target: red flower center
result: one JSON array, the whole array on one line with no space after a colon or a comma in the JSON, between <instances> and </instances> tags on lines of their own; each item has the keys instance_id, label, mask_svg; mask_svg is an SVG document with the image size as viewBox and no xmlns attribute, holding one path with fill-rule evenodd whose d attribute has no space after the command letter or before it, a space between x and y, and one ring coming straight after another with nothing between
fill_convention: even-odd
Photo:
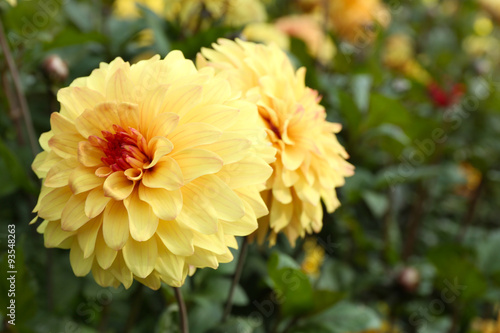
<instances>
[{"instance_id":1,"label":"red flower center","mask_svg":"<svg viewBox=\"0 0 500 333\"><path fill-rule=\"evenodd\" d=\"M88 137L90 142L94 147L101 149L106 156L100 159L103 163L114 171L124 171L130 168L141 168L144 164L150 162L145 152L147 145L146 141L140 132L133 128L129 128L128 131L117 125L113 125L114 134L108 131L102 131L103 138L105 139L95 136Z\"/></svg>"}]
</instances>

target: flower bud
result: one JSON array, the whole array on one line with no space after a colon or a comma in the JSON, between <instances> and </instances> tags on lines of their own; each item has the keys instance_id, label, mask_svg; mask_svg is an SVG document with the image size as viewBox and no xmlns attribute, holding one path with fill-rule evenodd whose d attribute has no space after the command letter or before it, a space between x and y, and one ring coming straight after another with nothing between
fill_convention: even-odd
<instances>
[{"instance_id":1,"label":"flower bud","mask_svg":"<svg viewBox=\"0 0 500 333\"><path fill-rule=\"evenodd\" d=\"M56 82L61 82L66 80L68 76L69 72L67 64L57 55L51 55L46 57L42 65L43 70L50 80Z\"/></svg>"},{"instance_id":2,"label":"flower bud","mask_svg":"<svg viewBox=\"0 0 500 333\"><path fill-rule=\"evenodd\" d=\"M397 281L400 286L406 291L410 293L411 293L415 292L419 285L420 281L420 274L418 270L416 268L412 267L405 267L399 274L397 278Z\"/></svg>"}]
</instances>

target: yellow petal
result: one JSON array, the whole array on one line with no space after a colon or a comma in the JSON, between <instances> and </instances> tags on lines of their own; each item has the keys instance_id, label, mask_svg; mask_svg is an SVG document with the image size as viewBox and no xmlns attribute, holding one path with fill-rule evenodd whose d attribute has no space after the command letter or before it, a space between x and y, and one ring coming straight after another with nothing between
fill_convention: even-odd
<instances>
[{"instance_id":1,"label":"yellow petal","mask_svg":"<svg viewBox=\"0 0 500 333\"><path fill-rule=\"evenodd\" d=\"M71 159L66 159L54 165L48 172L44 182L44 185L48 187L60 187L68 185L70 175L74 168L76 168L78 164L77 160L73 158L69 158Z\"/></svg>"},{"instance_id":2,"label":"yellow petal","mask_svg":"<svg viewBox=\"0 0 500 333\"><path fill-rule=\"evenodd\" d=\"M194 180L191 184L197 188L197 193L204 195L209 200L211 204L217 212L217 217L229 221L236 221L243 217L245 214L244 206L242 200L230 189L228 185L215 175L206 175Z\"/></svg>"},{"instance_id":3,"label":"yellow petal","mask_svg":"<svg viewBox=\"0 0 500 333\"><path fill-rule=\"evenodd\" d=\"M126 264L123 258L122 252L118 252L118 254L113 264L109 270L113 275L113 276L121 282L127 290L132 285L133 279L133 275L132 273Z\"/></svg>"},{"instance_id":4,"label":"yellow petal","mask_svg":"<svg viewBox=\"0 0 500 333\"><path fill-rule=\"evenodd\" d=\"M185 261L183 257L175 255L167 251L163 251L158 257L155 268L159 272L163 279L165 279L165 276L175 281L184 281L188 271L184 269L185 265Z\"/></svg>"},{"instance_id":5,"label":"yellow petal","mask_svg":"<svg viewBox=\"0 0 500 333\"><path fill-rule=\"evenodd\" d=\"M106 102L95 106L95 108L86 110L76 119L75 124L78 131L84 138L88 138L90 136L97 136L102 137L102 130L112 131L113 125L121 124L119 118L117 111L117 104L112 102Z\"/></svg>"},{"instance_id":6,"label":"yellow petal","mask_svg":"<svg viewBox=\"0 0 500 333\"><path fill-rule=\"evenodd\" d=\"M44 219L53 221L61 219L61 215L64 208L66 204L72 195L72 193L69 187L61 187L53 190L46 194L40 203L40 208L37 215Z\"/></svg>"},{"instance_id":7,"label":"yellow petal","mask_svg":"<svg viewBox=\"0 0 500 333\"><path fill-rule=\"evenodd\" d=\"M83 253L79 246L77 242L73 242L70 252L70 263L74 273L77 276L82 277L87 275L91 269L94 257L93 255L85 259L83 256Z\"/></svg>"},{"instance_id":8,"label":"yellow petal","mask_svg":"<svg viewBox=\"0 0 500 333\"><path fill-rule=\"evenodd\" d=\"M104 96L98 92L88 88L82 87L67 87L59 90L57 94L57 98L61 105L61 114L67 117L68 119L73 120L75 119L87 109L92 109L96 105L104 101Z\"/></svg>"},{"instance_id":9,"label":"yellow petal","mask_svg":"<svg viewBox=\"0 0 500 333\"><path fill-rule=\"evenodd\" d=\"M206 235L199 233L194 233L193 244L198 248L205 249L212 252L216 254L224 254L229 250L225 244L223 228L222 225L218 230L218 232L214 234L210 235Z\"/></svg>"},{"instance_id":10,"label":"yellow petal","mask_svg":"<svg viewBox=\"0 0 500 333\"><path fill-rule=\"evenodd\" d=\"M75 132L76 129L73 121L72 121L67 117L57 112L53 112L51 115L50 119L51 129L54 133L55 134L66 132L68 133Z\"/></svg>"},{"instance_id":11,"label":"yellow petal","mask_svg":"<svg viewBox=\"0 0 500 333\"><path fill-rule=\"evenodd\" d=\"M110 100L118 101L123 102L133 102L132 94L133 88L133 84L131 81L127 72L124 68L120 68L110 77L107 83L106 92L106 97Z\"/></svg>"},{"instance_id":12,"label":"yellow petal","mask_svg":"<svg viewBox=\"0 0 500 333\"><path fill-rule=\"evenodd\" d=\"M138 242L131 238L129 238L122 251L125 262L134 275L140 278L145 278L153 271L158 255L158 251L156 239L157 238L153 237L148 240L143 242Z\"/></svg>"},{"instance_id":13,"label":"yellow petal","mask_svg":"<svg viewBox=\"0 0 500 333\"><path fill-rule=\"evenodd\" d=\"M188 185L181 188L184 204L181 211L177 216L176 220L186 227L188 227L204 234L212 234L217 232L217 213L214 208L204 196L197 193L195 188L192 188Z\"/></svg>"},{"instance_id":14,"label":"yellow petal","mask_svg":"<svg viewBox=\"0 0 500 333\"><path fill-rule=\"evenodd\" d=\"M121 250L129 238L129 220L127 211L122 202L118 201L111 201L105 208L103 216L103 225L102 227L104 240L109 247L115 250Z\"/></svg>"},{"instance_id":15,"label":"yellow petal","mask_svg":"<svg viewBox=\"0 0 500 333\"><path fill-rule=\"evenodd\" d=\"M157 234L162 243L167 247L169 251L178 256L187 256L192 255L194 251L193 244L193 232L188 227L182 226L176 221L163 221L163 220L159 222L157 230Z\"/></svg>"},{"instance_id":16,"label":"yellow petal","mask_svg":"<svg viewBox=\"0 0 500 333\"><path fill-rule=\"evenodd\" d=\"M105 270L101 268L97 262L94 262L92 266L92 275L97 284L101 286L102 287L111 287L111 286L115 287L119 286L119 282L115 279L113 275L109 270Z\"/></svg>"},{"instance_id":17,"label":"yellow petal","mask_svg":"<svg viewBox=\"0 0 500 333\"><path fill-rule=\"evenodd\" d=\"M72 195L65 206L62 212L61 219L61 228L66 231L74 231L78 229L91 219L85 215L85 201L87 197L87 193L81 193L83 194Z\"/></svg>"},{"instance_id":18,"label":"yellow petal","mask_svg":"<svg viewBox=\"0 0 500 333\"><path fill-rule=\"evenodd\" d=\"M109 175L105 180L103 185L104 195L118 201L122 200L128 197L132 192L134 188L135 182L130 180L125 176L123 171L116 171Z\"/></svg>"},{"instance_id":19,"label":"yellow petal","mask_svg":"<svg viewBox=\"0 0 500 333\"><path fill-rule=\"evenodd\" d=\"M303 150L299 147L295 146L285 145L285 149L282 152L282 161L285 168L292 171L298 169L303 162L305 157L305 154Z\"/></svg>"},{"instance_id":20,"label":"yellow petal","mask_svg":"<svg viewBox=\"0 0 500 333\"><path fill-rule=\"evenodd\" d=\"M271 207L270 216L270 227L276 232L278 232L290 224L293 216L293 204L283 204L275 199L273 199Z\"/></svg>"},{"instance_id":21,"label":"yellow petal","mask_svg":"<svg viewBox=\"0 0 500 333\"><path fill-rule=\"evenodd\" d=\"M203 123L189 123L178 127L168 138L174 143L174 148L172 153L177 152L181 150L195 147L206 144L210 144L218 140L222 133L219 129L209 124Z\"/></svg>"},{"instance_id":22,"label":"yellow petal","mask_svg":"<svg viewBox=\"0 0 500 333\"><path fill-rule=\"evenodd\" d=\"M240 161L232 164L224 165L223 167L217 175L232 188L235 189L254 185L263 184L271 175L273 171L271 167L265 162L262 159L253 157L246 157Z\"/></svg>"},{"instance_id":23,"label":"yellow petal","mask_svg":"<svg viewBox=\"0 0 500 333\"><path fill-rule=\"evenodd\" d=\"M243 137L238 133L224 132L217 142L199 147L200 148L211 151L215 153L222 158L225 164L229 164L240 160L248 155L248 150L252 145L251 141Z\"/></svg>"},{"instance_id":24,"label":"yellow petal","mask_svg":"<svg viewBox=\"0 0 500 333\"><path fill-rule=\"evenodd\" d=\"M238 221L232 222L221 220L220 219L220 223L224 229L224 233L227 234L237 236L245 236L250 234L256 230L258 226L256 217L253 211L248 203L244 202L245 206L245 216Z\"/></svg>"},{"instance_id":25,"label":"yellow petal","mask_svg":"<svg viewBox=\"0 0 500 333\"><path fill-rule=\"evenodd\" d=\"M146 169L150 168L156 165L160 158L171 152L173 148L172 142L164 137L158 136L151 139L148 144L149 156L154 156L150 163L145 164L144 167Z\"/></svg>"},{"instance_id":26,"label":"yellow petal","mask_svg":"<svg viewBox=\"0 0 500 333\"><path fill-rule=\"evenodd\" d=\"M202 93L202 86L196 85L184 85L179 87L172 87L167 91L162 108L163 112L172 112L177 114L181 117L189 111L200 102Z\"/></svg>"},{"instance_id":27,"label":"yellow petal","mask_svg":"<svg viewBox=\"0 0 500 333\"><path fill-rule=\"evenodd\" d=\"M111 199L111 198L104 196L104 192L102 188L98 187L90 191L87 197L85 204L85 213L89 218L93 218L101 214L104 209L108 203Z\"/></svg>"},{"instance_id":28,"label":"yellow petal","mask_svg":"<svg viewBox=\"0 0 500 333\"><path fill-rule=\"evenodd\" d=\"M139 189L139 195L140 199L148 203L152 208L154 212L160 219L167 220L172 220L176 218L183 205L183 201L182 194L180 190L170 191L163 189L149 188L145 186L141 182Z\"/></svg>"},{"instance_id":29,"label":"yellow petal","mask_svg":"<svg viewBox=\"0 0 500 333\"><path fill-rule=\"evenodd\" d=\"M235 191L239 196L251 206L257 218L259 218L263 216L268 215L269 211L261 195L257 189L247 188L242 188Z\"/></svg>"},{"instance_id":30,"label":"yellow petal","mask_svg":"<svg viewBox=\"0 0 500 333\"><path fill-rule=\"evenodd\" d=\"M78 149L78 145L80 141L85 140L82 136L77 133L63 133L53 136L49 141L49 145L52 150L60 157L65 158L77 157Z\"/></svg>"},{"instance_id":31,"label":"yellow petal","mask_svg":"<svg viewBox=\"0 0 500 333\"><path fill-rule=\"evenodd\" d=\"M124 200L124 204L128 212L129 218L129 228L131 237L140 242L150 239L156 231L159 219L149 204L139 198L138 191L137 189L128 198Z\"/></svg>"},{"instance_id":32,"label":"yellow petal","mask_svg":"<svg viewBox=\"0 0 500 333\"><path fill-rule=\"evenodd\" d=\"M161 85L145 93L144 97L139 105L139 119L140 127L139 129L145 133L148 132L143 130L148 128L156 123L155 119L160 113L160 108L165 98L166 94L170 87L169 85ZM168 113L168 110L164 111Z\"/></svg>"},{"instance_id":33,"label":"yellow petal","mask_svg":"<svg viewBox=\"0 0 500 333\"><path fill-rule=\"evenodd\" d=\"M158 290L161 286L161 281L159 276L155 271L145 278L141 278L135 275L135 279L144 285L153 290Z\"/></svg>"},{"instance_id":34,"label":"yellow petal","mask_svg":"<svg viewBox=\"0 0 500 333\"><path fill-rule=\"evenodd\" d=\"M37 228L36 231L41 234L43 234L44 233L49 222L48 220L44 220Z\"/></svg>"},{"instance_id":35,"label":"yellow petal","mask_svg":"<svg viewBox=\"0 0 500 333\"><path fill-rule=\"evenodd\" d=\"M195 252L192 256L186 257L186 263L190 265L192 265L198 268L202 268L209 267L213 269L217 269L219 264L217 258L212 252L199 248L195 248Z\"/></svg>"},{"instance_id":36,"label":"yellow petal","mask_svg":"<svg viewBox=\"0 0 500 333\"><path fill-rule=\"evenodd\" d=\"M49 132L42 133L39 139L40 146L41 146L43 150L47 151L51 149L49 143L50 139L54 136L54 132L53 131L49 131Z\"/></svg>"},{"instance_id":37,"label":"yellow petal","mask_svg":"<svg viewBox=\"0 0 500 333\"><path fill-rule=\"evenodd\" d=\"M91 168L79 165L76 169L74 169L69 178L69 185L74 194L80 194L80 193L95 189L97 187L101 187L104 182L104 179L96 176L95 173L95 168Z\"/></svg>"},{"instance_id":38,"label":"yellow petal","mask_svg":"<svg viewBox=\"0 0 500 333\"><path fill-rule=\"evenodd\" d=\"M208 151L200 149L186 149L174 155L173 156L182 171L183 177L186 183L203 175L212 174L217 172L222 169L223 162L218 155Z\"/></svg>"},{"instance_id":39,"label":"yellow petal","mask_svg":"<svg viewBox=\"0 0 500 333\"><path fill-rule=\"evenodd\" d=\"M176 127L179 121L179 115L171 112L167 112L160 114L154 118L153 122L149 125L147 133L147 138L150 139L156 136L166 136L170 134Z\"/></svg>"},{"instance_id":40,"label":"yellow petal","mask_svg":"<svg viewBox=\"0 0 500 333\"><path fill-rule=\"evenodd\" d=\"M281 167L278 165L276 165L276 168L274 180L272 187L272 192L274 197L280 202L284 204L289 204L292 200L292 193L291 195L290 187L285 186L283 180L281 171Z\"/></svg>"},{"instance_id":41,"label":"yellow petal","mask_svg":"<svg viewBox=\"0 0 500 333\"><path fill-rule=\"evenodd\" d=\"M145 186L152 188L161 188L172 191L178 189L182 186L184 181L182 172L179 166L175 160L169 157L164 157L152 168L144 171L143 177L142 181Z\"/></svg>"},{"instance_id":42,"label":"yellow petal","mask_svg":"<svg viewBox=\"0 0 500 333\"><path fill-rule=\"evenodd\" d=\"M139 110L138 105L134 103L123 102L117 104L117 114L120 120L118 124L125 129L133 128L137 129L139 124Z\"/></svg>"},{"instance_id":43,"label":"yellow petal","mask_svg":"<svg viewBox=\"0 0 500 333\"><path fill-rule=\"evenodd\" d=\"M78 230L77 237L78 243L83 253L84 258L88 258L89 256L93 254L97 237L98 231L100 230L102 223L102 216L93 219L88 222Z\"/></svg>"},{"instance_id":44,"label":"yellow petal","mask_svg":"<svg viewBox=\"0 0 500 333\"><path fill-rule=\"evenodd\" d=\"M78 161L82 164L87 167L95 167L103 164L101 158L105 156L102 151L102 150L93 146L87 141L80 141L78 147Z\"/></svg>"},{"instance_id":45,"label":"yellow petal","mask_svg":"<svg viewBox=\"0 0 500 333\"><path fill-rule=\"evenodd\" d=\"M43 152L38 153L35 158L31 166L33 171L34 171L38 178L44 178L52 165L46 165L47 157L49 156L49 152L45 151L41 151ZM51 152L52 155L55 155L55 153ZM58 156L56 158L60 159Z\"/></svg>"},{"instance_id":46,"label":"yellow petal","mask_svg":"<svg viewBox=\"0 0 500 333\"><path fill-rule=\"evenodd\" d=\"M118 252L114 250L107 246L103 238L102 231L97 236L95 248L95 257L98 263L101 268L106 270L111 266L114 261L116 257Z\"/></svg>"},{"instance_id":47,"label":"yellow petal","mask_svg":"<svg viewBox=\"0 0 500 333\"><path fill-rule=\"evenodd\" d=\"M237 120L239 115L239 111L237 108L221 105L213 104L215 105L205 105L194 108L181 118L180 124L195 123L197 122L210 124L222 130L226 129L233 125Z\"/></svg>"},{"instance_id":48,"label":"yellow petal","mask_svg":"<svg viewBox=\"0 0 500 333\"><path fill-rule=\"evenodd\" d=\"M68 232L61 229L61 225L60 221L49 221L45 229L44 234L44 246L48 248L52 248L57 247L64 241L75 234L75 232Z\"/></svg>"}]
</instances>

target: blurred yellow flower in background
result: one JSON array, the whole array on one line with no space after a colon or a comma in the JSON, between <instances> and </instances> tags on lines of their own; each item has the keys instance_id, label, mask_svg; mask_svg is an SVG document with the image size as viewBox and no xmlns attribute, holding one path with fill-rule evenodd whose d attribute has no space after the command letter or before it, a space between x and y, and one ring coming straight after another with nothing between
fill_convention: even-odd
<instances>
[{"instance_id":1,"label":"blurred yellow flower in background","mask_svg":"<svg viewBox=\"0 0 500 333\"><path fill-rule=\"evenodd\" d=\"M462 162L459 167L462 174L465 179L465 184L458 186L455 190L456 193L465 197L470 197L476 190L480 185L482 178L482 172L467 162Z\"/></svg>"},{"instance_id":2,"label":"blurred yellow flower in background","mask_svg":"<svg viewBox=\"0 0 500 333\"><path fill-rule=\"evenodd\" d=\"M299 0L299 5L307 12L313 13L320 19L327 19L329 27L342 38L352 43L366 43L372 41L375 35L374 30L376 23L386 28L392 19L389 12L383 3L379 0Z\"/></svg>"},{"instance_id":3,"label":"blurred yellow flower in background","mask_svg":"<svg viewBox=\"0 0 500 333\"><path fill-rule=\"evenodd\" d=\"M321 199L325 204L328 212L333 212L340 204L336 195L335 188L343 185L346 177L354 174L354 167L345 160L349 156L334 135L342 129L340 124L327 122L325 109L319 104L321 98L315 90L308 88L305 84L305 67L295 71L287 55L275 45L269 46L237 40L236 42L221 38L217 44L213 44L213 49L203 49L197 60L197 64L201 69L208 66L216 69L220 74L228 78L234 90L241 91L247 100L257 103L262 125L267 131L269 140L278 151L277 160L273 163L274 173L268 183L268 190L261 193L270 210L270 215L260 219L257 234L258 241L262 242L269 236L270 245L274 245L278 233L283 232L294 247L297 238L321 230L323 213Z\"/></svg>"},{"instance_id":4,"label":"blurred yellow flower in background","mask_svg":"<svg viewBox=\"0 0 500 333\"><path fill-rule=\"evenodd\" d=\"M500 21L500 1L498 0L478 0L481 6L488 12L498 21Z\"/></svg>"},{"instance_id":5,"label":"blurred yellow flower in background","mask_svg":"<svg viewBox=\"0 0 500 333\"><path fill-rule=\"evenodd\" d=\"M5 0L13 7L17 5L17 0Z\"/></svg>"},{"instance_id":6,"label":"blurred yellow flower in background","mask_svg":"<svg viewBox=\"0 0 500 333\"><path fill-rule=\"evenodd\" d=\"M267 19L267 15L264 4L259 0L166 0L169 1L174 1L181 4L175 7L179 10L173 13L174 18L178 20L181 25L190 31L195 32L199 30L207 29L215 23L219 23L228 26L240 27L252 22L263 22Z\"/></svg>"},{"instance_id":7,"label":"blurred yellow flower in background","mask_svg":"<svg viewBox=\"0 0 500 333\"><path fill-rule=\"evenodd\" d=\"M321 267L323 263L325 255L325 251L323 247L319 245L317 239L312 237L305 240L303 248L305 252L305 256L303 262L302 260L301 269L307 274L314 277L318 277L320 273Z\"/></svg>"},{"instance_id":8,"label":"blurred yellow flower in background","mask_svg":"<svg viewBox=\"0 0 500 333\"><path fill-rule=\"evenodd\" d=\"M275 24L267 23L251 23L246 25L241 34L245 40L267 44L275 43L279 47L284 50L290 50L290 39L287 34L277 28Z\"/></svg>"},{"instance_id":9,"label":"blurred yellow flower in background","mask_svg":"<svg viewBox=\"0 0 500 333\"><path fill-rule=\"evenodd\" d=\"M266 134L260 125L255 105L239 99L240 92L232 90L227 80L215 76L211 67L199 70L178 51L172 51L162 61L159 56L131 65L119 58L108 64L103 63L87 77L77 79L67 88L61 89L58 94L61 110L51 115L51 130L39 137L43 150L33 162L33 169L43 184L38 202L34 210L43 221L37 230L44 234L45 246L70 249L70 262L76 276L86 276L90 270L100 286L130 286L134 278L152 289L158 289L161 281L173 286L181 286L189 271L203 267L217 268L219 263L232 261L229 247L237 248L236 236L247 236L257 228L257 219L268 212L259 192L273 171L268 163L274 160L275 149L266 142Z\"/></svg>"},{"instance_id":10,"label":"blurred yellow flower in background","mask_svg":"<svg viewBox=\"0 0 500 333\"><path fill-rule=\"evenodd\" d=\"M165 0L115 0L113 5L114 13L117 16L121 18L136 18L140 16L140 12L136 4L144 5L160 16L164 16L166 8L165 4Z\"/></svg>"},{"instance_id":11,"label":"blurred yellow flower in background","mask_svg":"<svg viewBox=\"0 0 500 333\"><path fill-rule=\"evenodd\" d=\"M476 318L472 323L471 327L473 331L473 332L480 333L500 333L500 310L498 314L497 320L488 319Z\"/></svg>"},{"instance_id":12,"label":"blurred yellow flower in background","mask_svg":"<svg viewBox=\"0 0 500 333\"><path fill-rule=\"evenodd\" d=\"M410 36L403 34L393 34L386 39L382 56L382 63L389 68L396 70L406 76L424 85L429 84L432 80L430 75L420 64L415 58L415 54L413 42Z\"/></svg>"},{"instance_id":13,"label":"blurred yellow flower in background","mask_svg":"<svg viewBox=\"0 0 500 333\"><path fill-rule=\"evenodd\" d=\"M385 27L389 25L390 21L390 14L381 1L377 0L331 0L329 3L329 17L335 31L342 37L354 43L363 43L374 38L373 30L375 24L379 24Z\"/></svg>"},{"instance_id":14,"label":"blurred yellow flower in background","mask_svg":"<svg viewBox=\"0 0 500 333\"><path fill-rule=\"evenodd\" d=\"M313 16L307 15L302 15L298 16L288 16L280 18L275 23L277 28L281 31L292 37L302 40L306 44L308 52L311 56L317 59L321 63L325 65L331 62L336 53L336 48L331 38L324 31L320 23Z\"/></svg>"}]
</instances>

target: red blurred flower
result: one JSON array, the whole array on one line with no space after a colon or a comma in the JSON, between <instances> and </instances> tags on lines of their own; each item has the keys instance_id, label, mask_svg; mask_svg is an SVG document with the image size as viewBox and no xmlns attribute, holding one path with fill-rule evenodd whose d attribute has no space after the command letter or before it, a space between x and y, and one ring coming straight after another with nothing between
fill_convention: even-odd
<instances>
[{"instance_id":1,"label":"red blurred flower","mask_svg":"<svg viewBox=\"0 0 500 333\"><path fill-rule=\"evenodd\" d=\"M465 92L465 85L460 83L451 85L451 89L445 90L435 82L431 82L427 87L427 90L435 106L440 107L448 107L458 102L460 98Z\"/></svg>"}]
</instances>

